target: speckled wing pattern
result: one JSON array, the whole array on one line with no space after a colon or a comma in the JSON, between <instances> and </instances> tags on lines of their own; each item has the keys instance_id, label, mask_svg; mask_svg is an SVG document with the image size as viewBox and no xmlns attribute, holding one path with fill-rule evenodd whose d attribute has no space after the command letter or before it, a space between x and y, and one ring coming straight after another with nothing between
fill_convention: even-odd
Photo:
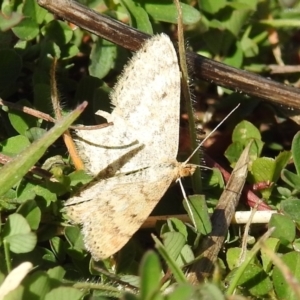
<instances>
[{"instance_id":1,"label":"speckled wing pattern","mask_svg":"<svg viewBox=\"0 0 300 300\"><path fill-rule=\"evenodd\" d=\"M92 182L90 187L84 190L78 195L69 200L66 208L69 218L75 223L82 224L82 230L84 237L84 242L87 249L92 255L95 260L99 260L107 258L122 248L140 227L152 211L173 181L180 177L181 168L189 168L189 166L183 166L176 161L156 165L139 172L123 176L116 176L109 179L96 182Z\"/></svg>"},{"instance_id":2,"label":"speckled wing pattern","mask_svg":"<svg viewBox=\"0 0 300 300\"><path fill-rule=\"evenodd\" d=\"M177 156L179 135L180 93L180 74L177 57L174 47L168 36L163 34L157 35L146 41L142 48L135 54L123 72L111 95L111 101L114 107L111 114L100 110L96 113L103 116L115 125L97 130L85 131L78 131L76 140L80 154L84 159L87 171L95 175L102 171L103 175L107 177L113 176L117 172L123 173L147 167L163 160L173 159Z\"/></svg>"},{"instance_id":3,"label":"speckled wing pattern","mask_svg":"<svg viewBox=\"0 0 300 300\"><path fill-rule=\"evenodd\" d=\"M82 131L77 133L79 139L77 143L82 154L86 158L87 170L96 176L95 180L66 202L66 212L71 221L82 225L85 245L95 260L105 259L121 249L138 229L152 211L172 182L181 177L191 175L194 171L194 166L177 163L176 158L178 149L179 131L180 91L180 73L176 53L172 44L168 37L162 34L149 39L132 59L124 71L111 96L115 108L110 115L102 111L97 112L115 125L96 131Z\"/></svg>"}]
</instances>

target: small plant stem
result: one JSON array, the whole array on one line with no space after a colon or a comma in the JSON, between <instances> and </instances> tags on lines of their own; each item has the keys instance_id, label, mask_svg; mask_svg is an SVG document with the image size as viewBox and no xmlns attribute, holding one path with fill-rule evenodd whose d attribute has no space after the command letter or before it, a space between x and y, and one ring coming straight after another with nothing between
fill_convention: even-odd
<instances>
[{"instance_id":1,"label":"small plant stem","mask_svg":"<svg viewBox=\"0 0 300 300\"><path fill-rule=\"evenodd\" d=\"M10 252L9 248L9 244L5 239L3 242L4 250L6 265L8 274L10 272L11 272L12 269L11 264Z\"/></svg>"}]
</instances>

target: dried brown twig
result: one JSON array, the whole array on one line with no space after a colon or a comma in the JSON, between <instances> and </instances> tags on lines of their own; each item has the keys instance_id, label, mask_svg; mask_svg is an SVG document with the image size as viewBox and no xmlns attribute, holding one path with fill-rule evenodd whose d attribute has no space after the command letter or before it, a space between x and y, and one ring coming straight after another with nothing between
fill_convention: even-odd
<instances>
[{"instance_id":1,"label":"dried brown twig","mask_svg":"<svg viewBox=\"0 0 300 300\"><path fill-rule=\"evenodd\" d=\"M267 100L275 104L290 107L298 110L300 106L300 97L299 89L281 84L250 72L237 69L204 57L187 50L187 59L191 73L196 77L216 84L224 87ZM45 8L60 17L73 23L86 30L132 51L138 50L149 35L145 34L118 21L98 13L77 2L70 0L38 0L39 5Z\"/></svg>"}]
</instances>

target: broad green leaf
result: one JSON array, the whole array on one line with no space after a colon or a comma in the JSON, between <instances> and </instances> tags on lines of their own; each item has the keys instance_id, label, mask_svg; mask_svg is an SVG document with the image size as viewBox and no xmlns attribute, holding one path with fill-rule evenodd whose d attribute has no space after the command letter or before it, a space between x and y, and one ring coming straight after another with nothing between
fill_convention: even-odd
<instances>
[{"instance_id":1,"label":"broad green leaf","mask_svg":"<svg viewBox=\"0 0 300 300\"><path fill-rule=\"evenodd\" d=\"M230 17L225 20L222 20L224 25L228 30L230 32L237 38L239 35L241 30L249 18L253 11L250 7L244 4L245 5L242 5L238 8L233 10L230 16Z\"/></svg>"},{"instance_id":2,"label":"broad green leaf","mask_svg":"<svg viewBox=\"0 0 300 300\"><path fill-rule=\"evenodd\" d=\"M75 288L69 287L65 287L61 286L61 287L56 288L47 293L43 299L46 300L56 300L60 299L69 300L81 300L85 294L86 292Z\"/></svg>"},{"instance_id":3,"label":"broad green leaf","mask_svg":"<svg viewBox=\"0 0 300 300\"><path fill-rule=\"evenodd\" d=\"M249 139L254 139L261 140L261 135L259 131L254 125L247 121L242 121L236 126L232 134L232 141L235 142L240 142L247 146Z\"/></svg>"},{"instance_id":4,"label":"broad green leaf","mask_svg":"<svg viewBox=\"0 0 300 300\"><path fill-rule=\"evenodd\" d=\"M266 296L272 289L272 283L268 276L265 272L261 267L254 264L250 264L243 274L240 279L238 283L238 285L245 289L252 295L257 297L262 296Z\"/></svg>"},{"instance_id":5,"label":"broad green leaf","mask_svg":"<svg viewBox=\"0 0 300 300\"><path fill-rule=\"evenodd\" d=\"M17 253L26 253L32 251L36 245L37 241L36 235L32 232L28 223L24 217L19 214L10 214L7 221L4 227L3 235L4 237L4 241L8 243L10 251Z\"/></svg>"},{"instance_id":6,"label":"broad green leaf","mask_svg":"<svg viewBox=\"0 0 300 300\"><path fill-rule=\"evenodd\" d=\"M193 299L193 297L195 294L195 288L191 285L187 285L187 284L185 285L180 285L176 287L175 288L172 292L168 294L168 296L167 300L188 300Z\"/></svg>"},{"instance_id":7,"label":"broad green leaf","mask_svg":"<svg viewBox=\"0 0 300 300\"><path fill-rule=\"evenodd\" d=\"M63 267L59 266L55 266L57 267L52 268L47 271L47 275L48 274L50 278L57 280L63 280L66 273L66 271Z\"/></svg>"},{"instance_id":8,"label":"broad green leaf","mask_svg":"<svg viewBox=\"0 0 300 300\"><path fill-rule=\"evenodd\" d=\"M162 234L161 238L162 238L165 248L171 258L176 261L182 249L186 242L184 235L178 232L168 232L163 234Z\"/></svg>"},{"instance_id":9,"label":"broad green leaf","mask_svg":"<svg viewBox=\"0 0 300 300\"><path fill-rule=\"evenodd\" d=\"M204 1L198 0L198 4L201 9L210 14L216 14L219 10L223 8L227 5L227 1L225 0L218 0L220 1L210 0Z\"/></svg>"},{"instance_id":10,"label":"broad green leaf","mask_svg":"<svg viewBox=\"0 0 300 300\"><path fill-rule=\"evenodd\" d=\"M130 24L131 26L140 30L144 32L152 35L153 33L152 25L149 19L149 17L147 13L140 3L130 0L121 0L121 2L126 9L130 12Z\"/></svg>"},{"instance_id":11,"label":"broad green leaf","mask_svg":"<svg viewBox=\"0 0 300 300\"><path fill-rule=\"evenodd\" d=\"M30 146L30 142L29 142L28 138L27 138L23 136L19 135L6 139L8 140L1 141L0 144L2 149L1 152L6 155L11 156L13 156L19 153L25 149Z\"/></svg>"},{"instance_id":12,"label":"broad green leaf","mask_svg":"<svg viewBox=\"0 0 300 300\"><path fill-rule=\"evenodd\" d=\"M65 243L61 238L57 237L53 237L53 238L49 240L51 248L52 251L57 259L57 260L61 262L65 260L66 254L65 247Z\"/></svg>"},{"instance_id":13,"label":"broad green leaf","mask_svg":"<svg viewBox=\"0 0 300 300\"><path fill-rule=\"evenodd\" d=\"M33 0L26 0L24 3L23 10L22 10L25 17L29 17L33 20L39 24L41 24L42 20L43 22L46 14L47 14L47 10L43 9L42 7L38 5L37 1Z\"/></svg>"},{"instance_id":14,"label":"broad green leaf","mask_svg":"<svg viewBox=\"0 0 300 300\"><path fill-rule=\"evenodd\" d=\"M274 175L276 167L276 162L274 159L266 157L262 157L264 158L259 158L257 159L253 162L251 172L254 178L255 183L264 182L273 182ZM273 188L273 186L269 187L271 188L267 188L260 191L264 199L269 199L270 196Z\"/></svg>"},{"instance_id":15,"label":"broad green leaf","mask_svg":"<svg viewBox=\"0 0 300 300\"><path fill-rule=\"evenodd\" d=\"M168 218L167 221L168 227L168 231L166 232L173 231L178 232L185 236L184 237L187 241L188 235L188 234L186 226L182 221L176 218ZM163 233L162 231L161 234Z\"/></svg>"},{"instance_id":16,"label":"broad green leaf","mask_svg":"<svg viewBox=\"0 0 300 300\"><path fill-rule=\"evenodd\" d=\"M41 209L39 208L34 200L29 200L18 207L17 213L21 214L26 219L32 230L37 230L39 226L41 219Z\"/></svg>"},{"instance_id":17,"label":"broad green leaf","mask_svg":"<svg viewBox=\"0 0 300 300\"><path fill-rule=\"evenodd\" d=\"M275 169L273 177L273 181L276 182L277 182L280 177L281 173L281 172L286 165L287 165L291 158L291 152L289 151L283 151L278 154L279 155L275 158L276 166L275 164Z\"/></svg>"},{"instance_id":18,"label":"broad green leaf","mask_svg":"<svg viewBox=\"0 0 300 300\"><path fill-rule=\"evenodd\" d=\"M47 273L43 271L37 271L30 275L32 276L27 276L23 282L24 288L25 286L24 295L24 299L45 299L46 294L51 291L51 282ZM37 294L38 298L35 298ZM56 300L59 299L58 297Z\"/></svg>"},{"instance_id":19,"label":"broad green leaf","mask_svg":"<svg viewBox=\"0 0 300 300\"><path fill-rule=\"evenodd\" d=\"M281 176L282 180L286 183L291 187L296 190L300 191L300 177L299 175L292 172L288 170L284 169L281 174Z\"/></svg>"},{"instance_id":20,"label":"broad green leaf","mask_svg":"<svg viewBox=\"0 0 300 300\"><path fill-rule=\"evenodd\" d=\"M12 28L21 22L24 17L23 15L17 12L11 12L8 17L8 15L4 15L3 11L2 14L0 16L0 31L6 31Z\"/></svg>"},{"instance_id":21,"label":"broad green leaf","mask_svg":"<svg viewBox=\"0 0 300 300\"><path fill-rule=\"evenodd\" d=\"M89 71L90 75L98 78L101 79L107 75L114 65L117 53L117 49L116 45L110 42L100 38L98 38L94 43L92 49L90 57L90 62Z\"/></svg>"},{"instance_id":22,"label":"broad green leaf","mask_svg":"<svg viewBox=\"0 0 300 300\"><path fill-rule=\"evenodd\" d=\"M275 291L278 298L279 299L284 299L295 300L299 299L294 293L292 288L290 284L286 281L286 279L279 268L275 265L272 276ZM300 279L300 253L294 252L289 252L291 253L284 254L281 258L282 262L287 266L292 274L298 281L299 283ZM289 278L289 280L294 280L291 278Z\"/></svg>"},{"instance_id":23,"label":"broad green leaf","mask_svg":"<svg viewBox=\"0 0 300 300\"><path fill-rule=\"evenodd\" d=\"M144 7L151 17L156 20L170 23L177 24L178 13L176 7L172 2L165 0L161 1L153 2L148 2L144 3ZM182 12L184 25L191 25L199 22L201 17L200 12L191 6L184 3L181 3ZM139 1L142 3L144 1Z\"/></svg>"},{"instance_id":24,"label":"broad green leaf","mask_svg":"<svg viewBox=\"0 0 300 300\"><path fill-rule=\"evenodd\" d=\"M31 141L29 142L35 142L33 141L37 140L43 136L46 132L46 130L42 128L36 127L32 127L30 128L26 131L24 135Z\"/></svg>"},{"instance_id":25,"label":"broad green leaf","mask_svg":"<svg viewBox=\"0 0 300 300\"><path fill-rule=\"evenodd\" d=\"M32 127L37 126L37 119L34 117L21 111L17 111L16 110L12 111L9 111L8 116L11 124L14 128L19 134L24 135L28 129ZM30 106L30 102L24 100L16 103L17 104L21 106Z\"/></svg>"},{"instance_id":26,"label":"broad green leaf","mask_svg":"<svg viewBox=\"0 0 300 300\"><path fill-rule=\"evenodd\" d=\"M13 26L12 30L16 36L22 40L30 41L37 37L37 36L39 33L39 26L37 22L31 18L29 17L30 18L25 18L18 24L14 27Z\"/></svg>"},{"instance_id":27,"label":"broad green leaf","mask_svg":"<svg viewBox=\"0 0 300 300\"><path fill-rule=\"evenodd\" d=\"M179 266L183 266L188 264L194 260L195 258L194 254L190 246L186 244L182 247L182 248L179 256L176 261Z\"/></svg>"},{"instance_id":28,"label":"broad green leaf","mask_svg":"<svg viewBox=\"0 0 300 300\"><path fill-rule=\"evenodd\" d=\"M67 226L64 231L66 238L71 245L75 248L82 249L80 250L84 249L84 246L83 237L79 228L75 226Z\"/></svg>"},{"instance_id":29,"label":"broad green leaf","mask_svg":"<svg viewBox=\"0 0 300 300\"><path fill-rule=\"evenodd\" d=\"M296 200L287 200L281 201L280 206L282 212L286 215L290 217L291 219L299 224L300 224L300 203L299 199L294 199Z\"/></svg>"},{"instance_id":30,"label":"broad green leaf","mask_svg":"<svg viewBox=\"0 0 300 300\"><path fill-rule=\"evenodd\" d=\"M172 257L171 257L166 249L159 239L153 235L152 237L154 240L156 249L165 261L169 267L177 283L185 283L188 281L187 280L182 270L181 269Z\"/></svg>"},{"instance_id":31,"label":"broad green leaf","mask_svg":"<svg viewBox=\"0 0 300 300\"><path fill-rule=\"evenodd\" d=\"M199 298L202 299L220 300L224 300L227 299L222 292L215 284L209 283L205 283L202 287L200 291L200 293L201 293Z\"/></svg>"},{"instance_id":32,"label":"broad green leaf","mask_svg":"<svg viewBox=\"0 0 300 300\"><path fill-rule=\"evenodd\" d=\"M266 273L268 273L270 272L273 265L273 262L270 256L266 253L265 248L262 248L261 251L261 257L263 268ZM276 253L280 245L280 240L276 238L270 237L264 243L266 247Z\"/></svg>"},{"instance_id":33,"label":"broad green leaf","mask_svg":"<svg viewBox=\"0 0 300 300\"><path fill-rule=\"evenodd\" d=\"M210 233L212 229L211 224L210 217L208 213L208 209L206 203L205 197L201 195L194 195L188 197L188 205L185 200L184 202L183 200L183 205L189 216L192 222L194 221L195 223L197 232L206 235Z\"/></svg>"},{"instance_id":34,"label":"broad green leaf","mask_svg":"<svg viewBox=\"0 0 300 300\"><path fill-rule=\"evenodd\" d=\"M241 67L243 63L243 59L244 57L243 52L241 48L239 43L238 42L235 50L235 51L226 57L222 62L228 65L232 66L236 68L241 68Z\"/></svg>"},{"instance_id":35,"label":"broad green leaf","mask_svg":"<svg viewBox=\"0 0 300 300\"><path fill-rule=\"evenodd\" d=\"M68 43L69 43L73 36L73 32L71 28L64 22L62 21L54 20L49 23L43 28L43 34L53 41L59 46L62 46Z\"/></svg>"},{"instance_id":36,"label":"broad green leaf","mask_svg":"<svg viewBox=\"0 0 300 300\"><path fill-rule=\"evenodd\" d=\"M295 239L296 235L296 228L294 222L288 217L283 215L277 214L273 214L268 224L268 228L276 227L275 228L275 229L271 236L275 238L278 238L283 245L287 245L289 244Z\"/></svg>"}]
</instances>

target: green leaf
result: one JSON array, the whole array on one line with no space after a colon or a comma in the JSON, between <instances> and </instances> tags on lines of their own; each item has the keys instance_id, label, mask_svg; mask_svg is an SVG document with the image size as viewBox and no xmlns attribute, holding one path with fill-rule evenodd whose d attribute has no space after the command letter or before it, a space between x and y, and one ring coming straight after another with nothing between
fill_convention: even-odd
<instances>
[{"instance_id":1,"label":"green leaf","mask_svg":"<svg viewBox=\"0 0 300 300\"><path fill-rule=\"evenodd\" d=\"M275 228L275 229L271 236L275 238L278 238L283 245L287 245L291 243L295 238L296 234L296 228L294 222L288 217L283 215L277 214L273 214L268 224L268 228L276 227Z\"/></svg>"},{"instance_id":2,"label":"green leaf","mask_svg":"<svg viewBox=\"0 0 300 300\"><path fill-rule=\"evenodd\" d=\"M157 254L152 251L148 251L143 257L141 264L140 274L141 278L140 291L140 295L141 299L159 299L155 296L159 291L161 283L160 282L162 275L162 271L159 259L157 255Z\"/></svg>"},{"instance_id":3,"label":"green leaf","mask_svg":"<svg viewBox=\"0 0 300 300\"><path fill-rule=\"evenodd\" d=\"M241 68L243 64L243 59L244 57L243 52L241 48L239 43L237 41L237 46L235 47L235 51L227 55L227 57L223 60L223 64L224 63L228 65L232 66L236 68Z\"/></svg>"},{"instance_id":4,"label":"green leaf","mask_svg":"<svg viewBox=\"0 0 300 300\"><path fill-rule=\"evenodd\" d=\"M252 139L261 140L261 135L259 131L254 125L247 121L242 121L236 126L232 134L232 141L235 142L240 142L244 144L242 145L247 145L249 141L249 139Z\"/></svg>"},{"instance_id":5,"label":"green leaf","mask_svg":"<svg viewBox=\"0 0 300 300\"><path fill-rule=\"evenodd\" d=\"M8 15L4 15L3 11L1 15L0 13L0 31L2 31L3 32L8 30L15 26L21 22L24 16L21 14L17 12L12 12Z\"/></svg>"},{"instance_id":6,"label":"green leaf","mask_svg":"<svg viewBox=\"0 0 300 300\"><path fill-rule=\"evenodd\" d=\"M278 299L283 299L296 300L300 298L296 297L291 286L286 280L280 269L276 266L275 265L272 276L275 291L277 295ZM299 281L300 281L300 253L294 252L289 252L291 253L284 254L281 258L282 262L286 265L295 278ZM289 279L292 280L292 278Z\"/></svg>"},{"instance_id":7,"label":"green leaf","mask_svg":"<svg viewBox=\"0 0 300 300\"><path fill-rule=\"evenodd\" d=\"M299 175L292 172L288 170L284 169L281 174L281 176L282 180L294 189L298 191L300 191L300 177Z\"/></svg>"},{"instance_id":8,"label":"green leaf","mask_svg":"<svg viewBox=\"0 0 300 300\"><path fill-rule=\"evenodd\" d=\"M37 1L33 0L26 0L24 3L23 9L23 13L25 17L29 17L37 23L40 24L43 22L47 13L47 10L43 9L42 7L38 5Z\"/></svg>"},{"instance_id":9,"label":"green leaf","mask_svg":"<svg viewBox=\"0 0 300 300\"><path fill-rule=\"evenodd\" d=\"M164 246L157 237L153 236L152 237L155 242L155 246L160 255L161 255L168 265L177 283L186 283L187 281L186 277L185 276L182 271L178 265L170 255Z\"/></svg>"},{"instance_id":10,"label":"green leaf","mask_svg":"<svg viewBox=\"0 0 300 300\"><path fill-rule=\"evenodd\" d=\"M155 1L147 2L139 1L143 3L146 10L151 16L154 20L177 24L178 13L175 4L167 0L162 0L160 1ZM200 12L193 7L184 3L181 3L182 12L184 25L192 25L200 21L201 16Z\"/></svg>"},{"instance_id":11,"label":"green leaf","mask_svg":"<svg viewBox=\"0 0 300 300\"><path fill-rule=\"evenodd\" d=\"M29 225L25 218L19 214L14 214L8 215L8 219L4 227L3 235L4 237L4 241L8 243L10 250L15 253L26 253L32 251L36 245L37 241L36 234L32 233Z\"/></svg>"},{"instance_id":12,"label":"green leaf","mask_svg":"<svg viewBox=\"0 0 300 300\"><path fill-rule=\"evenodd\" d=\"M56 258L60 261L63 262L66 256L65 247L64 241L58 237L53 237L53 238L49 240L51 248Z\"/></svg>"},{"instance_id":13,"label":"green leaf","mask_svg":"<svg viewBox=\"0 0 300 300\"><path fill-rule=\"evenodd\" d=\"M229 145L224 154L225 156L231 164L232 168L233 166L233 165L239 158L242 152L244 147L242 143L238 142L233 142L233 143Z\"/></svg>"},{"instance_id":14,"label":"green leaf","mask_svg":"<svg viewBox=\"0 0 300 300\"><path fill-rule=\"evenodd\" d=\"M28 129L32 127L37 126L37 119L34 117L21 111L9 111L8 116L11 124L14 128L19 134L24 135ZM17 104L21 106L26 106L30 107L30 103L26 100L20 101L15 104Z\"/></svg>"},{"instance_id":15,"label":"green leaf","mask_svg":"<svg viewBox=\"0 0 300 300\"><path fill-rule=\"evenodd\" d=\"M245 4L242 4L238 9L234 9L231 14L229 18L226 18L226 20L223 20L223 25L227 28L229 32L233 34L233 36L237 38L239 35L243 27L253 12L253 11L250 7Z\"/></svg>"},{"instance_id":16,"label":"green leaf","mask_svg":"<svg viewBox=\"0 0 300 300\"><path fill-rule=\"evenodd\" d=\"M31 145L29 141L26 137L19 135L20 136L15 136L8 139L0 142L0 144L2 147L2 153L7 155L9 156L13 156L19 153Z\"/></svg>"},{"instance_id":17,"label":"green leaf","mask_svg":"<svg viewBox=\"0 0 300 300\"><path fill-rule=\"evenodd\" d=\"M47 131L45 129L37 127L31 127L24 133L25 137L26 137L31 141L29 142L34 142L36 140L40 139Z\"/></svg>"},{"instance_id":18,"label":"green leaf","mask_svg":"<svg viewBox=\"0 0 300 300\"><path fill-rule=\"evenodd\" d=\"M266 157L262 157L264 158L259 158L257 159L253 162L251 172L253 176L254 177L255 183L262 182L269 182L267 181L273 182L274 174L275 173L276 163L274 159ZM264 199L269 199L270 196L273 189L273 186L269 187L271 188L267 188L260 191Z\"/></svg>"},{"instance_id":19,"label":"green leaf","mask_svg":"<svg viewBox=\"0 0 300 300\"><path fill-rule=\"evenodd\" d=\"M182 248L179 256L176 261L179 266L183 266L188 264L194 260L195 258L194 254L190 246L186 244L182 247Z\"/></svg>"},{"instance_id":20,"label":"green leaf","mask_svg":"<svg viewBox=\"0 0 300 300\"><path fill-rule=\"evenodd\" d=\"M270 272L272 267L273 267L273 262L271 258L265 250L264 249L266 248L262 248L261 251L261 257L264 271L267 273L269 273ZM270 237L264 243L266 247L276 253L280 245L280 241L279 239Z\"/></svg>"},{"instance_id":21,"label":"green leaf","mask_svg":"<svg viewBox=\"0 0 300 300\"><path fill-rule=\"evenodd\" d=\"M176 218L169 218L167 219L168 229L170 229L166 232L173 231L178 232L185 236L184 237L187 241L188 235L188 234L186 226L182 221ZM161 233L163 233L162 231Z\"/></svg>"},{"instance_id":22,"label":"green leaf","mask_svg":"<svg viewBox=\"0 0 300 300\"><path fill-rule=\"evenodd\" d=\"M289 200L281 201L280 206L282 212L286 215L290 217L291 219L299 224L300 224L300 203L299 199L294 199L296 200Z\"/></svg>"},{"instance_id":23,"label":"green leaf","mask_svg":"<svg viewBox=\"0 0 300 300\"><path fill-rule=\"evenodd\" d=\"M84 296L86 292L70 287L60 287L53 289L45 295L44 300L56 300L60 299L69 300L81 300L83 296Z\"/></svg>"},{"instance_id":24,"label":"green leaf","mask_svg":"<svg viewBox=\"0 0 300 300\"><path fill-rule=\"evenodd\" d=\"M287 165L291 158L291 152L289 151L283 151L279 153L279 154L275 159L276 164L274 173L273 178L273 182L277 182L280 177L281 173L281 172L286 165Z\"/></svg>"},{"instance_id":25,"label":"green leaf","mask_svg":"<svg viewBox=\"0 0 300 300\"><path fill-rule=\"evenodd\" d=\"M24 18L21 22L14 27L13 26L12 30L16 36L22 40L29 41L34 39L39 33L39 27L37 22L31 18Z\"/></svg>"},{"instance_id":26,"label":"green leaf","mask_svg":"<svg viewBox=\"0 0 300 300\"><path fill-rule=\"evenodd\" d=\"M142 9L141 3L130 0L121 0L122 5L130 12L130 24L131 26L140 30L144 32L152 35L153 33L152 25L149 19L149 17L147 13L143 7Z\"/></svg>"},{"instance_id":27,"label":"green leaf","mask_svg":"<svg viewBox=\"0 0 300 300\"><path fill-rule=\"evenodd\" d=\"M214 284L210 283L205 283L201 289L201 296L198 298L203 299L219 300L223 300L227 299L223 294L219 288Z\"/></svg>"},{"instance_id":28,"label":"green leaf","mask_svg":"<svg viewBox=\"0 0 300 300\"><path fill-rule=\"evenodd\" d=\"M244 140L241 141L243 142L234 142L229 146L225 152L225 155L227 159L231 162L231 167L234 167L245 147L252 139L250 138L246 144L244 144ZM258 140L253 140L253 141L249 150L249 154L250 162L255 161L260 154L262 150L264 144L262 141Z\"/></svg>"},{"instance_id":29,"label":"green leaf","mask_svg":"<svg viewBox=\"0 0 300 300\"><path fill-rule=\"evenodd\" d=\"M17 213L21 214L24 218L25 217L32 230L37 230L39 226L41 219L41 211L34 200L29 200L20 205L17 211Z\"/></svg>"},{"instance_id":30,"label":"green leaf","mask_svg":"<svg viewBox=\"0 0 300 300\"><path fill-rule=\"evenodd\" d=\"M252 295L257 297L267 295L272 289L272 283L268 276L262 268L254 264L250 264L243 274L238 282L238 285L245 289Z\"/></svg>"},{"instance_id":31,"label":"green leaf","mask_svg":"<svg viewBox=\"0 0 300 300\"><path fill-rule=\"evenodd\" d=\"M219 1L212 0L208 0L206 1L198 1L199 8L204 11L208 13L213 15L217 13L220 9L224 8L227 4L227 1L225 0L217 0Z\"/></svg>"},{"instance_id":32,"label":"green leaf","mask_svg":"<svg viewBox=\"0 0 300 300\"><path fill-rule=\"evenodd\" d=\"M48 274L50 278L57 280L63 280L66 273L66 271L63 267L59 266L53 268L48 270L47 273Z\"/></svg>"},{"instance_id":33,"label":"green leaf","mask_svg":"<svg viewBox=\"0 0 300 300\"><path fill-rule=\"evenodd\" d=\"M37 199L39 200L43 199L44 200L43 204L45 205L43 206L49 206L51 202L53 202L57 200L57 198L56 194L52 192L49 188L42 186L44 185L39 185L31 183L28 181L22 180L18 186L17 191L18 201L20 202L24 202L31 199L36 198L38 195ZM39 204L42 206L42 203Z\"/></svg>"},{"instance_id":34,"label":"green leaf","mask_svg":"<svg viewBox=\"0 0 300 300\"><path fill-rule=\"evenodd\" d=\"M170 294L168 294L167 300L185 300L194 299L193 297L195 293L195 290L193 286L191 285L187 285L180 285L175 288Z\"/></svg>"},{"instance_id":35,"label":"green leaf","mask_svg":"<svg viewBox=\"0 0 300 300\"><path fill-rule=\"evenodd\" d=\"M24 294L24 299L45 299L45 295L50 291L51 291L51 283L49 279L49 277L46 272L42 271L37 271L32 274L32 275L27 277L23 282L23 286L25 287Z\"/></svg>"},{"instance_id":36,"label":"green leaf","mask_svg":"<svg viewBox=\"0 0 300 300\"><path fill-rule=\"evenodd\" d=\"M67 240L74 249L79 249L81 252L84 248L85 250L84 244L83 237L79 228L74 226L67 226L69 227L65 227L64 233Z\"/></svg>"},{"instance_id":37,"label":"green leaf","mask_svg":"<svg viewBox=\"0 0 300 300\"><path fill-rule=\"evenodd\" d=\"M110 42L100 38L99 37L93 45L90 57L91 64L90 62L89 71L90 75L98 78L101 79L107 75L114 65L117 53L117 49L116 45Z\"/></svg>"},{"instance_id":38,"label":"green leaf","mask_svg":"<svg viewBox=\"0 0 300 300\"><path fill-rule=\"evenodd\" d=\"M226 263L227 263L230 270L232 270L236 268L239 261L239 259L242 249L237 247L232 247L228 249L226 255Z\"/></svg>"},{"instance_id":39,"label":"green leaf","mask_svg":"<svg viewBox=\"0 0 300 300\"><path fill-rule=\"evenodd\" d=\"M193 195L188 197L188 205L185 200L184 202L183 200L183 205L189 216L191 220L195 222L196 226L196 230L202 234L206 235L210 233L212 229L210 218L207 207L205 197L202 195Z\"/></svg>"},{"instance_id":40,"label":"green leaf","mask_svg":"<svg viewBox=\"0 0 300 300\"><path fill-rule=\"evenodd\" d=\"M40 159L47 149L59 136L63 134L66 129L70 126L83 110L84 106L82 105L75 110L67 116L61 120L49 131L39 140L35 142L21 152L18 156L1 168L0 173L0 196L4 195L9 189L21 179L36 162Z\"/></svg>"},{"instance_id":41,"label":"green leaf","mask_svg":"<svg viewBox=\"0 0 300 300\"><path fill-rule=\"evenodd\" d=\"M186 242L184 235L178 232L167 232L163 234L162 234L161 238L162 238L165 248L168 253L169 256L175 261L176 261L182 249Z\"/></svg>"},{"instance_id":42,"label":"green leaf","mask_svg":"<svg viewBox=\"0 0 300 300\"><path fill-rule=\"evenodd\" d=\"M59 46L63 46L70 42L73 36L73 32L71 28L64 22L56 20L53 20L44 27L42 31L45 36L50 39L56 44Z\"/></svg>"}]
</instances>

